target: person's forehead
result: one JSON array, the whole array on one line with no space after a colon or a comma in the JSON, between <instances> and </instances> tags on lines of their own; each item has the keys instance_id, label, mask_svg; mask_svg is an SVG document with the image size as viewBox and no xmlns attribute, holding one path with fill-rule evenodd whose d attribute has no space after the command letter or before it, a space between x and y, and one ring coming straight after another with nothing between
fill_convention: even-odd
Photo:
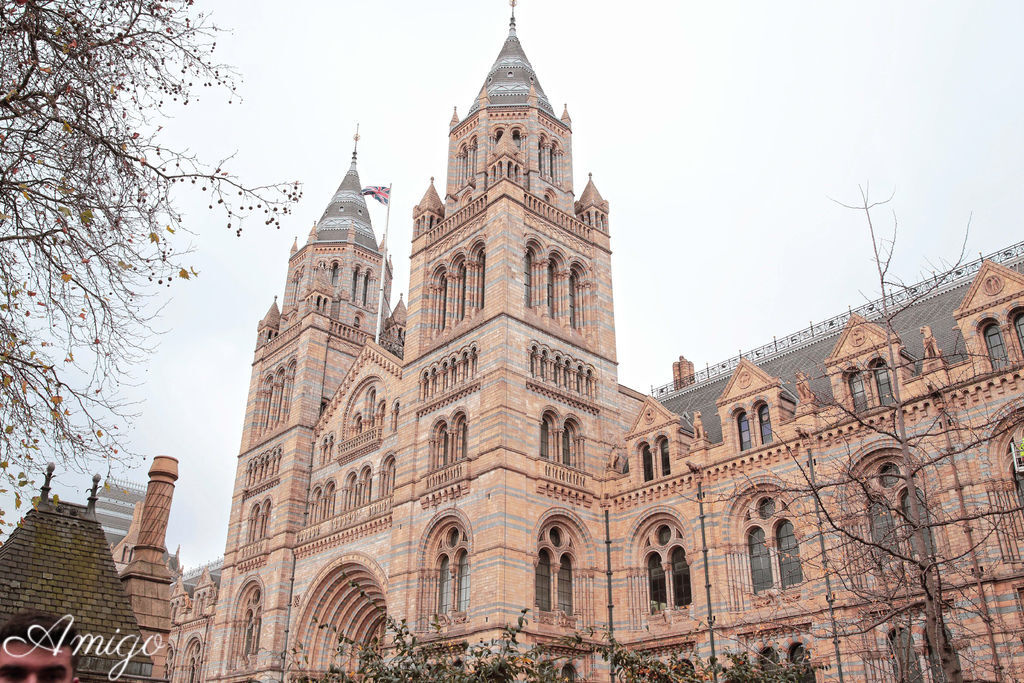
<instances>
[{"instance_id":1,"label":"person's forehead","mask_svg":"<svg viewBox=\"0 0 1024 683\"><path fill-rule=\"evenodd\" d=\"M67 665L71 658L71 649L66 647L59 649L56 654L52 650L17 642L0 643L0 665L19 665L25 667L39 668L57 665Z\"/></svg>"}]
</instances>

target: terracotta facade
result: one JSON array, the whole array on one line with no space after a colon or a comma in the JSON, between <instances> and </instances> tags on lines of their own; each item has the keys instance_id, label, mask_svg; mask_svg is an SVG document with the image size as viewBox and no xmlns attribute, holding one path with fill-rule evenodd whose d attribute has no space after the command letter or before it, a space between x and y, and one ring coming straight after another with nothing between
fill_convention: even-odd
<instances>
[{"instance_id":1,"label":"terracotta facade","mask_svg":"<svg viewBox=\"0 0 1024 683\"><path fill-rule=\"evenodd\" d=\"M855 591L833 583L835 616L829 617L813 502L779 486L799 479L810 453L823 471L839 461L876 468L894 448L871 424L888 410L877 382L856 393L849 380L895 348L910 424L920 426L934 414L934 387L946 387L949 411L992 430L990 436L927 475L931 507L997 505L1005 523L970 544L956 525L940 532L943 549L961 547L985 568L978 580L954 585L958 601L985 604L988 613L948 624L965 669L977 681L1024 677L1021 604L1024 587L1024 528L1011 454L1023 424L1024 248L951 277L920 310L921 323L957 330L887 341L878 321L856 315L780 349L697 373L685 358L673 366L673 384L653 398L618 384L608 205L590 179L577 200L573 186L571 118L554 113L521 49L514 28L467 117L453 116L443 198L431 184L413 216L410 290L376 343L376 284L385 264L364 226L313 230L306 245L293 247L284 295L260 323L220 585L203 580L205 605L177 590L174 682L262 680L326 669L332 645L325 623L360 641L381 630L384 613L409 622L423 637L468 640L490 637L530 608L527 641L547 640L581 628L608 628L605 522L608 518L615 634L629 645L709 654L709 612L719 650L774 648L784 657L800 645L822 666L818 680L837 680L831 624L868 609ZM894 680L885 623L839 643L846 680ZM608 680L602 662L583 656L572 664L585 680ZM1006 361L993 361L985 336L992 321L1000 327ZM362 202L344 194L359 185L355 159L339 193L350 215ZM915 651L927 680L933 680L918 628ZM750 538L763 538L751 560Z\"/></svg>"}]
</instances>

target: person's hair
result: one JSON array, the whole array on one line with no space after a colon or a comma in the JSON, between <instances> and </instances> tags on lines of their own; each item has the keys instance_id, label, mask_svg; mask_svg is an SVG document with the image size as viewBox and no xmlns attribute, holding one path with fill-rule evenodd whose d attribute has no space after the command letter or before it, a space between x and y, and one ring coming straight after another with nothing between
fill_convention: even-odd
<instances>
[{"instance_id":1,"label":"person's hair","mask_svg":"<svg viewBox=\"0 0 1024 683\"><path fill-rule=\"evenodd\" d=\"M62 618L50 613L34 610L26 610L15 614L0 626L0 647L11 637L21 638L27 642L33 642L30 636L30 631L35 627L39 627L49 632ZM70 628L62 624L54 632L54 636L58 633L66 635L61 646L72 651L71 664L73 676L77 673L78 657L75 653L75 648L78 638L77 630L72 622ZM41 643L52 646L57 643Z\"/></svg>"}]
</instances>

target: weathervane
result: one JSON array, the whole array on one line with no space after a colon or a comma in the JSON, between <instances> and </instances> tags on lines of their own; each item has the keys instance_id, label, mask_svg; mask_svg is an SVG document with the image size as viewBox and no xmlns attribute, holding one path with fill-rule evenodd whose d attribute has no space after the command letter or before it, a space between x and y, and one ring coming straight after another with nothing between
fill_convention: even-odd
<instances>
[{"instance_id":1,"label":"weathervane","mask_svg":"<svg viewBox=\"0 0 1024 683\"><path fill-rule=\"evenodd\" d=\"M509 0L509 3L512 9L511 23L513 27L515 24L515 9L518 3L518 0Z\"/></svg>"},{"instance_id":2,"label":"weathervane","mask_svg":"<svg viewBox=\"0 0 1024 683\"><path fill-rule=\"evenodd\" d=\"M355 159L357 154L358 143L361 138L359 134L359 123L357 123L356 133L353 137L354 143L353 155L353 159Z\"/></svg>"}]
</instances>

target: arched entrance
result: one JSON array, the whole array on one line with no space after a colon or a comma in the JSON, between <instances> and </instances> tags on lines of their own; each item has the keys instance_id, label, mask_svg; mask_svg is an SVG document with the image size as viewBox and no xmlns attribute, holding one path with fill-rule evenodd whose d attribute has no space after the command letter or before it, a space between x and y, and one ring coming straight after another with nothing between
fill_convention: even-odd
<instances>
[{"instance_id":1,"label":"arched entrance","mask_svg":"<svg viewBox=\"0 0 1024 683\"><path fill-rule=\"evenodd\" d=\"M365 645L383 633L386 615L386 602L379 572L375 572L358 560L344 560L318 579L309 594L300 623L299 635L295 646L299 651L296 666L311 674L326 672L332 668L351 670L357 665L357 658L347 641Z\"/></svg>"}]
</instances>

